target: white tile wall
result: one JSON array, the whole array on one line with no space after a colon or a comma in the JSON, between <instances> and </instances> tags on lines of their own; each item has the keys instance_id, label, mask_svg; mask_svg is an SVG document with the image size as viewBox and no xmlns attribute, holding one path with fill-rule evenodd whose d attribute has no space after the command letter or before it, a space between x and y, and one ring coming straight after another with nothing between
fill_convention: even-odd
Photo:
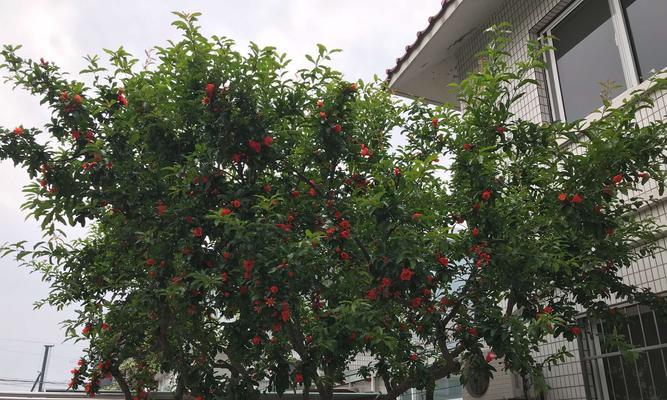
<instances>
[{"instance_id":1,"label":"white tile wall","mask_svg":"<svg viewBox=\"0 0 667 400\"><path fill-rule=\"evenodd\" d=\"M458 53L458 76L464 76L477 68L479 62L476 56L484 47L487 36L482 31L492 24L505 21L512 23L512 39L509 51L513 61L525 60L527 56L527 43L537 24L543 22L569 2L565 0L509 0L492 19L482 26L463 43ZM535 356L540 361L564 345L574 356L569 361L559 365L546 372L547 380L551 388L545 399L552 400L585 400L586 396L577 343L564 340L552 340L541 347L541 352ZM650 288L656 292L667 291L667 252L657 254L655 258L648 257L639 261L623 272L624 282ZM523 98L517 103L512 111L519 117L537 122L546 122L550 120L546 87L531 87ZM641 123L647 123L658 118L664 118L667 113L667 92L658 92L654 94L655 107L650 110L643 110L636 116ZM663 223L667 223L667 202L658 202L645 212ZM646 197L652 196L658 198L657 184L650 182L640 194ZM661 239L661 245L667 247L667 239Z\"/></svg>"}]
</instances>

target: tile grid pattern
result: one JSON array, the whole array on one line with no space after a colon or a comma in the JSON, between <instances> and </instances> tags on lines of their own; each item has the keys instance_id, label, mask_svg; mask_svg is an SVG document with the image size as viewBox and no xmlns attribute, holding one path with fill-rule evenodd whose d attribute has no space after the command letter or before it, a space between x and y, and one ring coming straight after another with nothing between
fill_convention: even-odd
<instances>
[{"instance_id":1,"label":"tile grid pattern","mask_svg":"<svg viewBox=\"0 0 667 400\"><path fill-rule=\"evenodd\" d=\"M483 49L487 39L487 34L483 32L484 28L496 23L506 21L512 24L511 42L508 49L512 62L527 60L527 41L537 33L536 28L543 26L570 2L569 0L509 0L499 10L493 18L468 38L458 51L458 76L464 76L478 69L479 61L477 54ZM564 346L574 357L544 373L551 388L545 399L549 400L586 400L586 395L578 344L561 339L557 340L552 339L540 347L540 352L535 355L537 361L542 361L548 356ZM627 283L649 288L656 292L667 291L667 251L642 259L623 271L623 280ZM545 84L539 87L531 87L523 98L514 107L512 111L521 118L539 122L550 122L549 100ZM663 118L667 113L667 92L663 91L654 93L655 108L640 111L637 116L639 123L644 124L659 118ZM640 218L650 215L660 223L667 224L667 202L658 202L643 213ZM648 198L659 198L657 185L650 181L642 192L633 194ZM544 76L531 76L544 83ZM660 245L667 246L667 238L662 238Z\"/></svg>"}]
</instances>

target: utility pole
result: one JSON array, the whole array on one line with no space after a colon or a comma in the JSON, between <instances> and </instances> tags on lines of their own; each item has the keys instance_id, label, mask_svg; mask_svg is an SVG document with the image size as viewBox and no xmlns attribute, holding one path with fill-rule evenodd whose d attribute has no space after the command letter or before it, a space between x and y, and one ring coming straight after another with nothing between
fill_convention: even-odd
<instances>
[{"instance_id":1,"label":"utility pole","mask_svg":"<svg viewBox=\"0 0 667 400\"><path fill-rule=\"evenodd\" d=\"M54 346L52 345L44 345L44 355L41 369L39 377L38 376L39 381L38 392L42 392L43 390L43 385L47 367L49 353L51 348Z\"/></svg>"}]
</instances>

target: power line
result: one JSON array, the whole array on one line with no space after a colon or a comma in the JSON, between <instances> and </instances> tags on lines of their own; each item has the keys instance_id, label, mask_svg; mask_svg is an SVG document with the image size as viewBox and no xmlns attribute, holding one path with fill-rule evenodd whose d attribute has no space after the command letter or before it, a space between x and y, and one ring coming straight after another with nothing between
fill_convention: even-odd
<instances>
[{"instance_id":1,"label":"power line","mask_svg":"<svg viewBox=\"0 0 667 400\"><path fill-rule=\"evenodd\" d=\"M32 384L34 381L34 379L11 378L10 378L0 378L0 382L25 383ZM53 384L66 384L69 382L65 381L46 381L45 379L44 383Z\"/></svg>"},{"instance_id":2,"label":"power line","mask_svg":"<svg viewBox=\"0 0 667 400\"><path fill-rule=\"evenodd\" d=\"M49 343L52 341L46 340L40 340L24 339L8 338L4 337L0 337L0 341L9 341L16 342L35 343L41 344L45 343Z\"/></svg>"},{"instance_id":3,"label":"power line","mask_svg":"<svg viewBox=\"0 0 667 400\"><path fill-rule=\"evenodd\" d=\"M37 353L22 351L14 350L10 349L0 348L0 351L12 353L20 354L37 356L41 356L41 354Z\"/></svg>"}]
</instances>

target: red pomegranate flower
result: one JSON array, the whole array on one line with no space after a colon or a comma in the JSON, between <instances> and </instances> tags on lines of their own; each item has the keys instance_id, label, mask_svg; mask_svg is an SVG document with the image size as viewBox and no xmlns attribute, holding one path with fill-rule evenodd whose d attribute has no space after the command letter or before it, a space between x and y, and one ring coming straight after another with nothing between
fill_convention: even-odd
<instances>
[{"instance_id":1,"label":"red pomegranate flower","mask_svg":"<svg viewBox=\"0 0 667 400\"><path fill-rule=\"evenodd\" d=\"M230 204L231 204L232 207L236 208L240 208L241 204L240 200L236 199L234 200L232 200Z\"/></svg>"},{"instance_id":2,"label":"red pomegranate flower","mask_svg":"<svg viewBox=\"0 0 667 400\"><path fill-rule=\"evenodd\" d=\"M203 236L203 228L201 227L196 227L192 229L192 234L193 236L198 238Z\"/></svg>"},{"instance_id":3,"label":"red pomegranate flower","mask_svg":"<svg viewBox=\"0 0 667 400\"><path fill-rule=\"evenodd\" d=\"M481 195L481 199L484 201L488 201L491 197L492 195L492 191L487 189L488 190L483 191Z\"/></svg>"},{"instance_id":4,"label":"red pomegranate flower","mask_svg":"<svg viewBox=\"0 0 667 400\"><path fill-rule=\"evenodd\" d=\"M333 129L334 133L339 134L342 130L342 126L339 124L335 124L333 127Z\"/></svg>"},{"instance_id":5,"label":"red pomegranate flower","mask_svg":"<svg viewBox=\"0 0 667 400\"><path fill-rule=\"evenodd\" d=\"M127 106L128 104L127 100L123 94L124 93L119 93L117 96L117 100L120 105L123 106Z\"/></svg>"},{"instance_id":6,"label":"red pomegranate flower","mask_svg":"<svg viewBox=\"0 0 667 400\"><path fill-rule=\"evenodd\" d=\"M437 128L439 124L439 119L437 117L433 117L431 123L433 127Z\"/></svg>"},{"instance_id":7,"label":"red pomegranate flower","mask_svg":"<svg viewBox=\"0 0 667 400\"><path fill-rule=\"evenodd\" d=\"M571 202L574 204L578 204L584 201L582 200L584 199L582 195L578 193L577 193L571 198Z\"/></svg>"},{"instance_id":8,"label":"red pomegranate flower","mask_svg":"<svg viewBox=\"0 0 667 400\"><path fill-rule=\"evenodd\" d=\"M566 193L560 193L558 196L558 200L561 202L565 202L567 201L567 197L568 197Z\"/></svg>"},{"instance_id":9,"label":"red pomegranate flower","mask_svg":"<svg viewBox=\"0 0 667 400\"><path fill-rule=\"evenodd\" d=\"M211 83L207 83L209 84L206 84L205 89L206 94L209 98L212 97L213 97L215 89L215 84Z\"/></svg>"},{"instance_id":10,"label":"red pomegranate flower","mask_svg":"<svg viewBox=\"0 0 667 400\"><path fill-rule=\"evenodd\" d=\"M261 146L259 142L252 140L248 140L248 144L247 142L248 147L256 153L259 153L261 150Z\"/></svg>"},{"instance_id":11,"label":"red pomegranate flower","mask_svg":"<svg viewBox=\"0 0 667 400\"><path fill-rule=\"evenodd\" d=\"M405 281L410 281L415 273L410 268L404 267L401 272L400 276L400 280Z\"/></svg>"}]
</instances>

